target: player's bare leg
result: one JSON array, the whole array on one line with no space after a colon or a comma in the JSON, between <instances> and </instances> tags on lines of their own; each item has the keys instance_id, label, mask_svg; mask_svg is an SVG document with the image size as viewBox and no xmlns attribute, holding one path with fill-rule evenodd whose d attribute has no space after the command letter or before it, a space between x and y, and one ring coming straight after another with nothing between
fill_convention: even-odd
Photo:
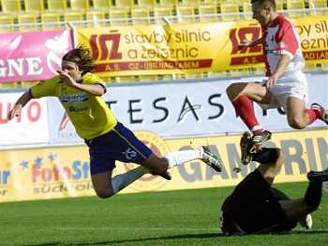
<instances>
[{"instance_id":1,"label":"player's bare leg","mask_svg":"<svg viewBox=\"0 0 328 246\"><path fill-rule=\"evenodd\" d=\"M145 167L149 170L151 174L158 175L170 180L170 176L168 172L168 169L181 165L194 160L200 160L210 166L216 171L220 172L223 164L221 159L211 152L209 148L203 146L196 149L184 150L172 152L165 154L163 158L158 157L154 154L147 158L143 165Z\"/></svg>"},{"instance_id":2,"label":"player's bare leg","mask_svg":"<svg viewBox=\"0 0 328 246\"><path fill-rule=\"evenodd\" d=\"M145 174L149 173L149 171L145 168L141 166L138 167L133 169L128 171L128 172L117 175L113 177L112 176L112 172L110 171L102 173L92 175L91 179L93 184L94 189L98 197L103 199L108 198L112 196L135 181L137 180Z\"/></svg>"},{"instance_id":3,"label":"player's bare leg","mask_svg":"<svg viewBox=\"0 0 328 246\"><path fill-rule=\"evenodd\" d=\"M298 129L302 129L306 127L315 121L315 120L320 119L328 124L328 117L326 113L324 108L321 105L317 104L312 104L311 108L310 109L306 109L304 100L294 97L289 97L287 101L287 116L288 124L293 128Z\"/></svg>"},{"instance_id":4,"label":"player's bare leg","mask_svg":"<svg viewBox=\"0 0 328 246\"><path fill-rule=\"evenodd\" d=\"M253 140L254 144L261 144L271 138L271 133L263 129L259 123L254 112L253 101L264 104L270 103L270 95L267 90L264 86L258 83L235 83L230 85L227 89L227 94L234 107L236 111L237 116L239 116L254 135Z\"/></svg>"}]
</instances>

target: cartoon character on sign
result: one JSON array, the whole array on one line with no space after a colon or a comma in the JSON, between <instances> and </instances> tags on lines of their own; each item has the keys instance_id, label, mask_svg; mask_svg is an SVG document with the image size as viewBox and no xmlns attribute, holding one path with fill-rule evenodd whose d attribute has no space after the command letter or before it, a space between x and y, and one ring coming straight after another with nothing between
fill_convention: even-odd
<instances>
[{"instance_id":1,"label":"cartoon character on sign","mask_svg":"<svg viewBox=\"0 0 328 246\"><path fill-rule=\"evenodd\" d=\"M65 30L62 34L53 38L49 39L44 43L46 47L49 51L47 58L47 65L49 69L53 74L57 74L57 70L61 67L62 56L68 52L70 48L70 41L69 43L70 37L69 39L70 32L66 31Z\"/></svg>"}]
</instances>

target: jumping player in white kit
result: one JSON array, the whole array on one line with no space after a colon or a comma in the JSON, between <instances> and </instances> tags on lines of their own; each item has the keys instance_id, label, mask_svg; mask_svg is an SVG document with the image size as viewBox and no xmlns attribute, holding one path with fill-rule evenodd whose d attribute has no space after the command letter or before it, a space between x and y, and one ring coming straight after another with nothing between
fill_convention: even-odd
<instances>
[{"instance_id":1,"label":"jumping player in white kit","mask_svg":"<svg viewBox=\"0 0 328 246\"><path fill-rule=\"evenodd\" d=\"M271 138L271 132L264 130L258 121L255 115L253 105L253 100L265 108L283 108L287 115L288 124L293 128L298 129L303 129L318 119L322 120L328 124L328 115L324 108L317 103L313 103L310 108L305 108L308 101L308 87L306 77L302 70L304 67L304 60L301 49L299 37L292 23L285 17L276 12L276 7L275 0L252 0L252 4L253 18L257 20L261 26L263 34L261 38L252 42L247 41L243 41L239 48L252 47L261 44L263 45L267 79L264 84L258 83L233 83L227 89L227 94L235 109L237 114L243 121L253 134L253 141L251 146L249 146L249 150ZM247 156L242 154L242 161L244 156Z\"/></svg>"}]
</instances>

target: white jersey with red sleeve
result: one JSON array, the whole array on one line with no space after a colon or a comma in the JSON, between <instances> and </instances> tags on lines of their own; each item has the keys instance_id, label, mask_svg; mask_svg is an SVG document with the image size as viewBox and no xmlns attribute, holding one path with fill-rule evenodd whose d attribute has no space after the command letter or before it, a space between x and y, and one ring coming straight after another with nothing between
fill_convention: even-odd
<instances>
[{"instance_id":1,"label":"white jersey with red sleeve","mask_svg":"<svg viewBox=\"0 0 328 246\"><path fill-rule=\"evenodd\" d=\"M285 17L279 14L268 27L263 27L264 43L264 58L267 70L266 75L269 76L274 72L278 64L281 54L285 54L289 56L290 62L287 67L285 71L276 83L281 83L288 82L288 80L295 80L304 67L304 60L301 49L299 36L295 29L294 25Z\"/></svg>"}]
</instances>

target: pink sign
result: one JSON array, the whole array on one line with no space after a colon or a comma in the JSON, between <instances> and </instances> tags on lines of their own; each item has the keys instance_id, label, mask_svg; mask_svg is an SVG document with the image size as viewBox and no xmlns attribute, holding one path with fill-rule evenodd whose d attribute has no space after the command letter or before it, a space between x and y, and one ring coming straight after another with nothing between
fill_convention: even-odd
<instances>
[{"instance_id":1,"label":"pink sign","mask_svg":"<svg viewBox=\"0 0 328 246\"><path fill-rule=\"evenodd\" d=\"M0 33L0 82L28 81L49 79L56 74L56 70L60 67L61 59L66 52L73 48L72 33L68 30L57 30L55 31L33 32L9 33Z\"/></svg>"}]
</instances>

